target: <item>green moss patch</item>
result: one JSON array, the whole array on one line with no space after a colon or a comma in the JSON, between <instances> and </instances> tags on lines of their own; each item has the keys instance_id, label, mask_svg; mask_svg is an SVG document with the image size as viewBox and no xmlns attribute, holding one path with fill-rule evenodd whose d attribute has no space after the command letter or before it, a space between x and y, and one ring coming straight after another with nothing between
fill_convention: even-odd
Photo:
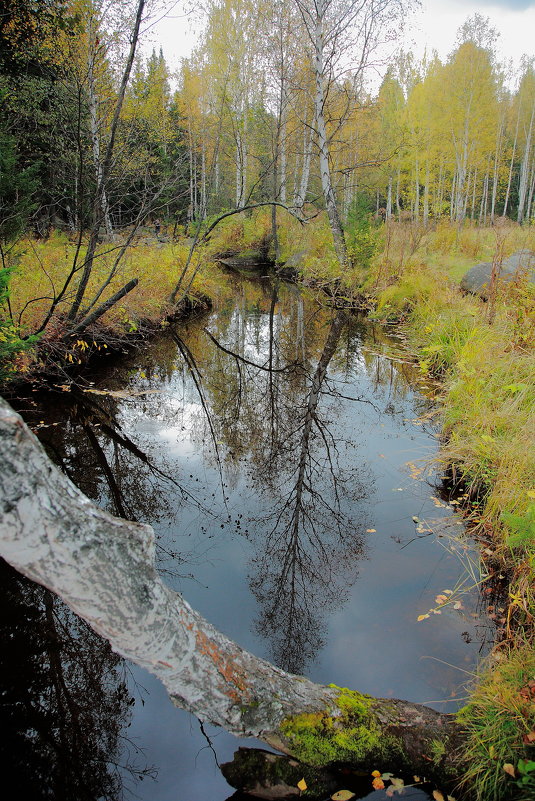
<instances>
[{"instance_id":1,"label":"green moss patch","mask_svg":"<svg viewBox=\"0 0 535 801\"><path fill-rule=\"evenodd\" d=\"M386 744L379 727L371 713L371 697L343 688L335 688L341 691L334 701L339 714L331 710L315 713L305 713L286 719L281 726L281 731L295 756L301 761L313 766L321 766L333 763L348 763L355 764L372 759L380 754Z\"/></svg>"}]
</instances>

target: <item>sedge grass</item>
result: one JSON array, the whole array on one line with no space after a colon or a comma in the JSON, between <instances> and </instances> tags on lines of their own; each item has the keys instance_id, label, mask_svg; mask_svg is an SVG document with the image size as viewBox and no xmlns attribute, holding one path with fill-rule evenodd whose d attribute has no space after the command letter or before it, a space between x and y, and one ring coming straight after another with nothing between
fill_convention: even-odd
<instances>
[{"instance_id":1,"label":"sedge grass","mask_svg":"<svg viewBox=\"0 0 535 801\"><path fill-rule=\"evenodd\" d=\"M513 647L491 655L492 668L485 671L471 691L471 701L457 714L467 733L467 743L463 757L466 768L463 785L469 792L469 798L475 801L533 801L535 797L535 771L524 770L533 758L533 747L530 743L535 727L535 650L531 641L517 639Z\"/></svg>"},{"instance_id":2,"label":"sedge grass","mask_svg":"<svg viewBox=\"0 0 535 801\"><path fill-rule=\"evenodd\" d=\"M106 313L102 320L111 329L129 332L135 331L140 321L159 322L170 308L169 297L186 263L189 251L188 243L184 241L176 243L139 243L129 249L99 302L103 302L132 278L139 278L138 286ZM38 329L55 295L60 290L71 267L75 252L75 245L62 236L56 235L46 242L26 240L19 245L15 272L11 284L11 306L14 319L23 334L28 334ZM203 297L213 298L222 292L220 274L201 251L191 263L183 279L183 284L192 299ZM102 246L96 258L86 293L86 301L92 300L110 273L117 248ZM57 307L56 325L52 322L44 336L54 337L58 332L62 315L67 310L73 299L76 283ZM85 251L82 247L78 259L83 262Z\"/></svg>"}]
</instances>

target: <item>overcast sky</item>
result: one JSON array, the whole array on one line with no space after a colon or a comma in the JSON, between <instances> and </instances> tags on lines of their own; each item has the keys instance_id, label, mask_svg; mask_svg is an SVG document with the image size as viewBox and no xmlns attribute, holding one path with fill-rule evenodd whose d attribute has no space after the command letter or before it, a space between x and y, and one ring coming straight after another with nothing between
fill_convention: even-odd
<instances>
[{"instance_id":1,"label":"overcast sky","mask_svg":"<svg viewBox=\"0 0 535 801\"><path fill-rule=\"evenodd\" d=\"M415 15L412 27L412 38L416 44L418 55L422 52L424 44L437 49L441 57L445 58L453 50L457 31L466 19L476 12L490 19L490 23L500 34L497 44L497 48L502 60L513 59L517 64L523 54L535 56L535 0L468 0L423 0L421 12Z\"/></svg>"},{"instance_id":2,"label":"overcast sky","mask_svg":"<svg viewBox=\"0 0 535 801\"><path fill-rule=\"evenodd\" d=\"M421 10L412 16L409 30L405 39L405 49L411 49L419 58L425 50L437 49L443 61L454 48L457 30L467 18L477 12L490 19L490 24L501 33L496 46L501 60L513 59L517 67L522 55L535 56L535 0L422 0ZM167 61L172 70L179 69L181 58L189 55L196 37L190 23L180 13L181 4L177 4L171 16L161 21L154 29L150 41L145 44L144 51L149 53L153 46L162 46Z\"/></svg>"}]
</instances>

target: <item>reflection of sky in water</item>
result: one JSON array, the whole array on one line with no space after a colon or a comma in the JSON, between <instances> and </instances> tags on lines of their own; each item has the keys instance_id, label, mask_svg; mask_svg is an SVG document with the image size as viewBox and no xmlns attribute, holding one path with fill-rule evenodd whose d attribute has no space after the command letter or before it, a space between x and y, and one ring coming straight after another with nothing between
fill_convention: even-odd
<instances>
[{"instance_id":1,"label":"reflection of sky in water","mask_svg":"<svg viewBox=\"0 0 535 801\"><path fill-rule=\"evenodd\" d=\"M321 399L316 414L328 424L326 437L333 438L332 457L344 477L339 506L347 539L341 546L325 531L333 562L324 565L327 584L311 581L308 598L300 604L309 614L312 659L305 660L304 671L316 681L351 687L376 695L400 697L453 711L478 654L478 621L472 608L477 599L462 599L466 608L417 622L417 616L430 610L438 593L454 586L462 571L459 561L433 535L418 535L413 517L423 521L451 515L451 509L439 505L423 474L413 478L407 464L433 455L437 443L418 418L429 403L409 387L401 367L374 353L382 349L381 333L355 322L343 332L329 366L327 392ZM258 629L262 611L253 590L278 563L276 554L266 559L269 525L262 522L291 491L290 472L281 462L273 475L260 469L263 452L255 433L267 434L267 372L253 376L250 368L242 365L242 379L250 382L237 423L233 424L232 392L236 391L235 363L219 353L202 332L203 324L226 347L261 365L269 360L270 317L257 309L249 317L237 308L229 315L215 313L180 334L197 360L206 405L218 404L229 419L214 419L214 431L224 464L220 470L199 395L178 354L174 356L175 369L154 367L149 376L146 366L152 348L129 359L125 370L101 377L101 387L128 387L131 391L160 390L119 403L119 418L123 431L199 502L186 501L171 484L154 484L165 494L167 509L153 524L164 548L183 557L176 574L165 579L218 628L261 657L272 658L273 642ZM144 706L137 702L128 735L145 750L147 762L158 767L158 784L148 780L135 788L137 796L150 801L205 798L221 801L232 793L217 770L195 719L172 706L159 684L137 667L132 674L147 691ZM329 328L329 317L316 307L302 304L294 290L281 294L272 324L281 344L272 364L281 367L305 352L309 375L315 371ZM280 426L285 444L294 443L292 429L303 408L303 380L278 374L275 383L280 395ZM213 742L220 761L228 760L239 742L220 730ZM322 462L322 437L315 428L311 443L312 458ZM330 499L334 488L327 480L318 489L323 498ZM161 555L164 570L174 568L171 560ZM311 330L314 326L320 337L319 346ZM403 797L425 797L417 791ZM283 626L284 609L277 614Z\"/></svg>"},{"instance_id":2,"label":"reflection of sky in water","mask_svg":"<svg viewBox=\"0 0 535 801\"><path fill-rule=\"evenodd\" d=\"M338 441L336 451L339 468L366 484L367 498L356 503L344 499L344 510L367 530L365 552L358 566L358 579L340 590L350 598L325 616L325 644L305 670L314 680L357 688L375 695L404 697L450 711L455 709L478 653L477 619L471 616L473 601L462 600L468 611L447 612L418 623L416 617L430 609L438 592L454 586L462 569L458 560L432 536L418 536L413 516L423 521L451 514L451 509L438 506L432 490L424 477L412 478L406 464L432 456L437 445L417 417L427 406L389 359L354 349L363 332L342 336L341 348L329 367L329 393L320 402L320 414L330 422L329 430ZM186 460L182 470L198 484L203 504L214 494L213 509L219 502L221 517L210 521L190 507L181 508L176 520L169 523L163 539L170 537L178 550L203 553L194 566L192 579L169 580L216 626L258 655L270 658L270 645L255 627L259 607L246 580L263 549L261 525L245 522L278 501L272 492L263 497L249 480L251 454L243 460L243 472L234 464L218 473L206 420L195 388L182 372L167 379L161 398L152 400L154 414L148 424L129 415L134 439L146 432L165 444L172 459ZM171 719L171 741L180 742L181 766L180 785L191 798L209 793L211 798L225 798L225 783L212 769L210 752L202 749L204 741L196 723L176 723L185 714L171 709L163 702L165 718ZM248 360L264 365L269 357L269 319L256 313L250 322L239 309L223 332L210 320L213 333L228 348L239 352ZM151 754L169 751L169 740L152 697L134 727L149 744ZM159 788L150 787L146 798L167 800L173 797L167 790L173 757L161 759ZM223 733L214 741L220 760L228 759L237 742ZM206 382L215 350L198 367ZM276 356L278 367L289 362L288 352ZM312 371L320 354L307 354ZM274 329L284 336L282 319L276 319ZM232 449L219 440L221 455ZM371 351L380 350L380 343L366 343ZM426 797L415 789L410 797ZM321 597L316 612L322 618ZM280 496L288 489L280 485ZM224 491L226 506L220 503Z\"/></svg>"}]
</instances>

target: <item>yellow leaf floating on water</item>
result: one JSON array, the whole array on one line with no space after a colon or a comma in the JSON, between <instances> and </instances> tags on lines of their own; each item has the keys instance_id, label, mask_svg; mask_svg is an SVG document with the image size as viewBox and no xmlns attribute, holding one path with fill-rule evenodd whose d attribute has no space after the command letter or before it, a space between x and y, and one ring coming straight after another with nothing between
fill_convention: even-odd
<instances>
[{"instance_id":1,"label":"yellow leaf floating on water","mask_svg":"<svg viewBox=\"0 0 535 801\"><path fill-rule=\"evenodd\" d=\"M372 528L370 528L365 531L368 533L376 533L376 529Z\"/></svg>"},{"instance_id":2,"label":"yellow leaf floating on water","mask_svg":"<svg viewBox=\"0 0 535 801\"><path fill-rule=\"evenodd\" d=\"M356 797L355 793L348 790L341 790L334 793L331 797L332 801L350 801Z\"/></svg>"},{"instance_id":3,"label":"yellow leaf floating on water","mask_svg":"<svg viewBox=\"0 0 535 801\"><path fill-rule=\"evenodd\" d=\"M298 789L302 791L304 791L307 789L307 785L305 780L303 777L297 784Z\"/></svg>"},{"instance_id":4,"label":"yellow leaf floating on water","mask_svg":"<svg viewBox=\"0 0 535 801\"><path fill-rule=\"evenodd\" d=\"M425 619L429 618L431 616L428 614L423 614L418 616L417 621L420 622Z\"/></svg>"}]
</instances>

